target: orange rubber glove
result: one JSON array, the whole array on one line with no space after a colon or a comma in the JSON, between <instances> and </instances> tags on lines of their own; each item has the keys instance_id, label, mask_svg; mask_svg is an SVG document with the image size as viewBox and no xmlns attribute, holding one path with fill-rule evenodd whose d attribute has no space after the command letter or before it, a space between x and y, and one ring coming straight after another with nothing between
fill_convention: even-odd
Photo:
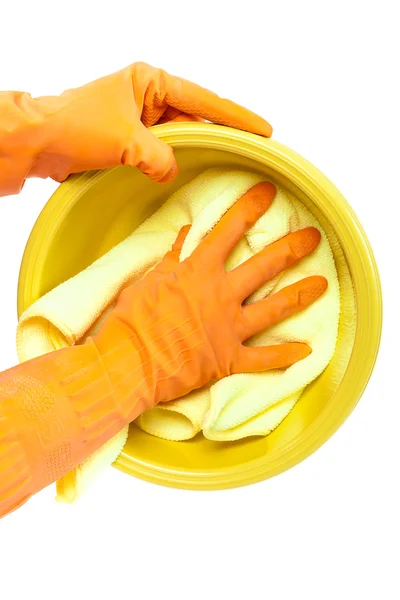
<instances>
[{"instance_id":1,"label":"orange rubber glove","mask_svg":"<svg viewBox=\"0 0 400 600\"><path fill-rule=\"evenodd\" d=\"M324 277L313 276L287 287L265 300L244 306L243 301L265 282L298 262L318 245L320 238L318 230L309 228L287 235L227 274L223 265L238 241L267 209L273 200L275 189L271 183L262 183L253 187L230 209L187 259L179 263L179 254L189 226L182 229L172 249L158 266L140 281L126 287L98 333L81 345L47 354L13 368L0 375L0 516L16 508L34 493L63 476L112 437L141 413L159 403L178 398L199 387L234 373L255 372L287 367L308 355L312 350L304 343L290 343L268 347L251 347L244 345L246 339L305 308L322 294L328 284Z\"/></svg>"},{"instance_id":2,"label":"orange rubber glove","mask_svg":"<svg viewBox=\"0 0 400 600\"><path fill-rule=\"evenodd\" d=\"M61 183L71 173L117 166L122 164L136 166L155 181L165 182L171 180L178 172L172 148L154 136L146 127L171 120L208 120L270 137L272 130L267 122L250 111L203 88L143 63L136 63L124 69L76 89L69 90L58 96L33 99L29 94L20 92L0 92L0 195L19 193L27 177L50 177Z\"/></svg>"}]
</instances>

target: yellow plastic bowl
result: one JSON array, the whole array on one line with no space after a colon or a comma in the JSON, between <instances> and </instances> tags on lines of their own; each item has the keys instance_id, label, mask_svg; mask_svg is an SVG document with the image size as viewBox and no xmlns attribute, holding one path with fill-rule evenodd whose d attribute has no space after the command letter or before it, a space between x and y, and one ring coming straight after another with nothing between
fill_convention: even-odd
<instances>
[{"instance_id":1,"label":"yellow plastic bowl","mask_svg":"<svg viewBox=\"0 0 400 600\"><path fill-rule=\"evenodd\" d=\"M60 186L45 206L32 231L22 261L18 290L18 309L19 315L38 298L63 281L79 272L122 240L161 205L172 192L210 166L223 165L254 170L265 174L269 179L287 187L317 215L323 215L334 227L349 266L355 293L356 330L353 348L343 378L338 382L331 377L329 368L306 389L298 403L281 425L269 436L228 443L211 442L200 435L187 442L170 442L148 435L132 424L128 441L115 466L126 473L156 483L174 487L197 489L218 489L250 484L273 476L295 465L321 446L338 428L354 408L364 390L373 369L379 346L382 316L380 281L373 254L365 234L350 206L329 180L311 164L291 150L275 141L244 132L209 124L187 124L179 123L153 127L154 134L174 147L181 174L174 182L166 185L153 183L135 168L123 167L73 176Z\"/></svg>"}]
</instances>

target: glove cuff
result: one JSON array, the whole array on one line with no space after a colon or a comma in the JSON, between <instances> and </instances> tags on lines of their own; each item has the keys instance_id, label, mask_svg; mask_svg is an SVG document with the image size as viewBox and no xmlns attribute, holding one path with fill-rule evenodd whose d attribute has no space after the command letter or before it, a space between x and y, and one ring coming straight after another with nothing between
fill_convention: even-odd
<instances>
[{"instance_id":1,"label":"glove cuff","mask_svg":"<svg viewBox=\"0 0 400 600\"><path fill-rule=\"evenodd\" d=\"M0 517L18 507L36 492L64 476L115 435L150 404L140 390L139 394L132 392L134 374L130 375L129 370L136 370L123 348L106 353L105 360L90 337L85 345L66 348L53 353L49 353L10 369L0 375ZM105 367L105 362L112 366L114 359L121 360L121 366L110 371Z\"/></svg>"}]
</instances>

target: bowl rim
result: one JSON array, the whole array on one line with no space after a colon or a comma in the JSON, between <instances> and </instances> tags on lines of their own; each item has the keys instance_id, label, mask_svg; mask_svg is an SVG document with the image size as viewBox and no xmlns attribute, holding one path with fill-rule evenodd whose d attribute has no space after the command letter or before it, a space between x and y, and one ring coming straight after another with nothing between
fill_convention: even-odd
<instances>
[{"instance_id":1,"label":"bowl rim","mask_svg":"<svg viewBox=\"0 0 400 600\"><path fill-rule=\"evenodd\" d=\"M152 127L151 131L160 139L175 148L190 147L223 150L249 158L265 165L289 179L319 207L337 230L339 223L341 230L339 237L348 260L355 291L357 321L356 328L356 339L358 347L365 348L363 356L352 351L345 374L335 394L335 402L330 404L297 436L283 448L269 452L267 464L261 457L244 464L209 473L190 472L181 470L174 470L136 460L123 451L114 463L115 467L124 472L147 481L171 487L190 489L221 489L246 485L269 478L290 468L312 454L332 436L355 408L367 385L375 365L380 343L382 328L382 293L378 269L374 255L366 234L352 208L332 182L315 166L296 152L276 141L243 131L212 124L195 122L191 123L169 123ZM44 234L52 222L60 222L82 193L97 182L109 169L73 175L55 191L41 212L31 232L22 259L18 283L18 317L29 306L30 300L34 295L32 274L37 263L50 246L50 236ZM323 209L318 199L322 194L324 198Z\"/></svg>"}]
</instances>

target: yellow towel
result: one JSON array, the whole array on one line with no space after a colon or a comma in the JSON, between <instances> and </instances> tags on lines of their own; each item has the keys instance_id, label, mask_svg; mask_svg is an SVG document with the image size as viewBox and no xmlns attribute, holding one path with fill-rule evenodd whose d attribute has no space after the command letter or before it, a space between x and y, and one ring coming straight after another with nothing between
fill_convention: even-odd
<instances>
[{"instance_id":1,"label":"yellow towel","mask_svg":"<svg viewBox=\"0 0 400 600\"><path fill-rule=\"evenodd\" d=\"M314 349L310 356L285 371L230 376L208 388L196 391L179 400L160 405L137 418L137 425L149 433L171 440L189 439L202 430L206 437L213 440L233 440L252 435L266 435L280 423L294 405L305 387L323 371L332 357L336 343L340 308L340 294L335 264L326 234L312 214L284 188L278 188L277 195L271 207L238 245L225 266L230 270L269 244L288 233L310 225L318 227L322 234L321 244L312 255L262 287L248 301L255 301L309 275L324 275L329 281L328 290L317 302L305 311L253 338L250 343L257 345L273 344L289 341L305 341ZM266 178L257 174L218 168L208 170L180 189L154 214L125 240L81 273L62 284L38 300L21 317L17 332L18 355L21 361L67 345L81 342L97 329L123 287L129 282L141 277L158 263L173 242L182 224L193 223L183 248L180 260L190 255L199 242L236 200L254 185ZM117 436L58 483L58 500L72 501L80 495L94 475L115 460L125 444L128 428ZM331 244L335 236L330 231Z\"/></svg>"}]
</instances>

